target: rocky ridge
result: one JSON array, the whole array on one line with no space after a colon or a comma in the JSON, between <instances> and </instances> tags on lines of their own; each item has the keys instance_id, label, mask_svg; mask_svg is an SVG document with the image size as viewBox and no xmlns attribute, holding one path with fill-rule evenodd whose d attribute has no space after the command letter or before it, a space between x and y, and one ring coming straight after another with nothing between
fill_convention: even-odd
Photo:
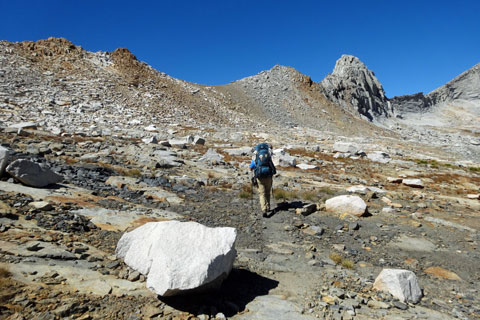
<instances>
[{"instance_id":1,"label":"rocky ridge","mask_svg":"<svg viewBox=\"0 0 480 320\"><path fill-rule=\"evenodd\" d=\"M323 89L325 94L330 100L344 108L350 109L351 112L365 117L370 121L382 117L388 117L392 115L393 110L386 96L383 88L373 72L366 67L358 58L350 55L342 55L337 61L335 66L333 72L323 79L320 84Z\"/></svg>"}]
</instances>

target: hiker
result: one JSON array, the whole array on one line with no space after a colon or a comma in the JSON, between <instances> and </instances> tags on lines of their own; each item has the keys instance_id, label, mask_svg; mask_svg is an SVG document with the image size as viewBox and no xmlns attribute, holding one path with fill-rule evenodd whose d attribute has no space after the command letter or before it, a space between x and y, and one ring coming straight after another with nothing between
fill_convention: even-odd
<instances>
[{"instance_id":1,"label":"hiker","mask_svg":"<svg viewBox=\"0 0 480 320\"><path fill-rule=\"evenodd\" d=\"M254 173L254 179L257 183L261 208L263 217L268 217L268 213L271 211L270 204L270 198L272 187L272 183L273 177L276 173L276 169L272 161L272 157L271 146L266 143L261 143L256 146L254 150L254 157L250 164L250 168Z\"/></svg>"}]
</instances>

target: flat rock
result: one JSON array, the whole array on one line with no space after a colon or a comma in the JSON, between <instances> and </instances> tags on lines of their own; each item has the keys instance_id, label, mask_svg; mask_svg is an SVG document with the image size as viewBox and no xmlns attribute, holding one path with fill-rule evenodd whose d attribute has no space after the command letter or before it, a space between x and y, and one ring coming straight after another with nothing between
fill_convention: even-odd
<instances>
[{"instance_id":1,"label":"flat rock","mask_svg":"<svg viewBox=\"0 0 480 320\"><path fill-rule=\"evenodd\" d=\"M318 169L318 166L308 164L300 163L302 164L297 164L297 167L303 170L307 170Z\"/></svg>"},{"instance_id":2,"label":"flat rock","mask_svg":"<svg viewBox=\"0 0 480 320\"><path fill-rule=\"evenodd\" d=\"M9 126L7 129L36 129L37 127L37 123L33 122L20 122L22 123L17 123Z\"/></svg>"},{"instance_id":3,"label":"flat rock","mask_svg":"<svg viewBox=\"0 0 480 320\"><path fill-rule=\"evenodd\" d=\"M236 232L235 228L209 228L195 222L165 221L167 222L150 222L130 232L124 234L117 244L116 256L124 259L125 263L133 269L138 271L147 277L147 287L162 296L171 296L195 289L199 290L219 286L231 270L236 254L235 248Z\"/></svg>"},{"instance_id":4,"label":"flat rock","mask_svg":"<svg viewBox=\"0 0 480 320\"><path fill-rule=\"evenodd\" d=\"M463 230L471 232L476 232L477 230L473 228L458 224L458 223L448 221L443 219L432 217L424 217L423 219L426 221L445 226L455 228L459 230Z\"/></svg>"},{"instance_id":5,"label":"flat rock","mask_svg":"<svg viewBox=\"0 0 480 320\"><path fill-rule=\"evenodd\" d=\"M352 143L344 142L335 142L333 146L333 150L334 152L347 153L354 155L359 151L359 147L356 145Z\"/></svg>"},{"instance_id":6,"label":"flat rock","mask_svg":"<svg viewBox=\"0 0 480 320\"><path fill-rule=\"evenodd\" d=\"M89 218L91 222L101 229L115 231L124 231L129 228L137 226L150 221L157 221L175 219L181 218L180 216L173 212L158 209L153 211L151 215L147 216L143 215L139 212L134 210L121 211L117 210L111 210L98 207L92 208L84 208L76 210L72 210L72 213L84 216Z\"/></svg>"},{"instance_id":7,"label":"flat rock","mask_svg":"<svg viewBox=\"0 0 480 320\"><path fill-rule=\"evenodd\" d=\"M392 241L387 245L389 246L408 251L431 252L433 252L436 248L435 244L425 239L417 238L410 237L405 235L400 235L397 239Z\"/></svg>"},{"instance_id":8,"label":"flat rock","mask_svg":"<svg viewBox=\"0 0 480 320\"><path fill-rule=\"evenodd\" d=\"M366 203L358 196L347 195L338 196L333 198L328 199L325 203L326 209L327 211L336 212L341 214L345 213L354 215L359 217L364 215L366 211L367 207Z\"/></svg>"},{"instance_id":9,"label":"flat rock","mask_svg":"<svg viewBox=\"0 0 480 320\"><path fill-rule=\"evenodd\" d=\"M380 188L374 187L365 186L361 185L355 185L357 186L353 186L349 187L346 189L348 192L362 194L366 194L371 191L372 192L379 194L385 194L386 192L386 191Z\"/></svg>"},{"instance_id":10,"label":"flat rock","mask_svg":"<svg viewBox=\"0 0 480 320\"><path fill-rule=\"evenodd\" d=\"M373 286L374 289L388 292L401 301L404 302L418 303L422 297L422 293L415 275L412 271L400 269L383 269L376 279Z\"/></svg>"},{"instance_id":11,"label":"flat rock","mask_svg":"<svg viewBox=\"0 0 480 320\"><path fill-rule=\"evenodd\" d=\"M241 148L225 149L224 148L225 153L226 153L232 156L247 156L252 154L252 148L250 147L239 147Z\"/></svg>"},{"instance_id":12,"label":"flat rock","mask_svg":"<svg viewBox=\"0 0 480 320\"><path fill-rule=\"evenodd\" d=\"M29 241L23 244L18 244L11 242L4 241L0 241L0 246L2 250L16 255L27 257L34 257L54 259L65 260L75 260L76 256L72 253L66 250L66 247L60 246L54 244L49 242L33 241Z\"/></svg>"},{"instance_id":13,"label":"flat rock","mask_svg":"<svg viewBox=\"0 0 480 320\"><path fill-rule=\"evenodd\" d=\"M179 159L177 155L177 153L171 151L161 150L155 150L153 153L154 157L150 160L154 160L156 162L155 167L158 168L168 168L179 167L183 165L184 164L183 160Z\"/></svg>"},{"instance_id":14,"label":"flat rock","mask_svg":"<svg viewBox=\"0 0 480 320\"><path fill-rule=\"evenodd\" d=\"M423 183L421 179L403 179L402 182L405 185L415 188L424 188L424 187Z\"/></svg>"},{"instance_id":15,"label":"flat rock","mask_svg":"<svg viewBox=\"0 0 480 320\"><path fill-rule=\"evenodd\" d=\"M104 296L110 294L117 296L130 295L135 296L140 295L144 296L151 293L145 288L143 283L123 280L111 275L103 275L97 271L91 270L92 264L81 260L71 261L63 261L55 265L54 269L61 277L66 279L64 288L72 290L84 294L91 294L99 296ZM52 271L52 266L49 265L52 260L37 258L34 267L37 274L33 278L24 276L32 271L32 263L23 262L17 263L13 267L7 268L13 273L13 277L23 282L31 282L31 284L39 285L35 278L44 276Z\"/></svg>"},{"instance_id":16,"label":"flat rock","mask_svg":"<svg viewBox=\"0 0 480 320\"><path fill-rule=\"evenodd\" d=\"M234 317L239 320L254 320L258 319L267 320L289 320L293 319L306 320L310 320L317 319L313 316L310 316L302 313L302 307L288 300L281 296L271 295L266 295L264 296L260 296L256 298L245 307L249 311Z\"/></svg>"},{"instance_id":17,"label":"flat rock","mask_svg":"<svg viewBox=\"0 0 480 320\"><path fill-rule=\"evenodd\" d=\"M28 160L20 159L11 163L7 166L6 171L16 179L28 186L41 188L49 185L57 183L63 180L63 177L57 174L48 168Z\"/></svg>"}]
</instances>

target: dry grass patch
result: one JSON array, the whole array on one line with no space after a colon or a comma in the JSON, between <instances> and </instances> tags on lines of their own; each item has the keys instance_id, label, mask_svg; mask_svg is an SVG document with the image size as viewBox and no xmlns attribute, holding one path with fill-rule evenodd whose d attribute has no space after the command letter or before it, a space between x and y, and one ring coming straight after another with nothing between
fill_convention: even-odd
<instances>
[{"instance_id":1,"label":"dry grass patch","mask_svg":"<svg viewBox=\"0 0 480 320\"><path fill-rule=\"evenodd\" d=\"M330 253L329 257L335 264L343 266L344 268L353 269L354 267L354 263L352 260L342 257L340 254L333 252L331 253Z\"/></svg>"},{"instance_id":2,"label":"dry grass patch","mask_svg":"<svg viewBox=\"0 0 480 320\"><path fill-rule=\"evenodd\" d=\"M8 301L11 297L12 295L10 291L11 290L14 283L12 279L11 278L11 274L9 270L4 267L0 267L0 303L4 303Z\"/></svg>"},{"instance_id":3,"label":"dry grass patch","mask_svg":"<svg viewBox=\"0 0 480 320\"><path fill-rule=\"evenodd\" d=\"M239 192L239 197L243 199L247 199L251 197L252 197L253 193L253 189L251 184L244 184L241 189L240 194Z\"/></svg>"},{"instance_id":4,"label":"dry grass patch","mask_svg":"<svg viewBox=\"0 0 480 320\"><path fill-rule=\"evenodd\" d=\"M279 188L273 190L273 195L275 200L282 200L284 201L298 198L298 194L297 191L292 190L292 191Z\"/></svg>"},{"instance_id":5,"label":"dry grass patch","mask_svg":"<svg viewBox=\"0 0 480 320\"><path fill-rule=\"evenodd\" d=\"M304 191L299 194L300 198L306 201L315 202L319 200L319 197L317 192L313 191Z\"/></svg>"}]
</instances>

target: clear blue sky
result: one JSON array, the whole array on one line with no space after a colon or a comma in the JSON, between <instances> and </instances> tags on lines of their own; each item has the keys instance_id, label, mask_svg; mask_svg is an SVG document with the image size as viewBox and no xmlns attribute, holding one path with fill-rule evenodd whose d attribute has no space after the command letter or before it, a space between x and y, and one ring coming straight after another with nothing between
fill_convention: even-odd
<instances>
[{"instance_id":1,"label":"clear blue sky","mask_svg":"<svg viewBox=\"0 0 480 320\"><path fill-rule=\"evenodd\" d=\"M37 40L52 36L64 37L90 51L111 51L119 47L126 47L141 60L174 77L202 84L225 84L270 68L276 64L291 66L318 82L332 71L336 60L344 53L358 56L378 77L389 97L422 91L426 93L444 84L480 61L480 1L424 1L420 0L332 1L233 0L213 1L171 1L33 0L0 0L0 39L12 41Z\"/></svg>"}]
</instances>

